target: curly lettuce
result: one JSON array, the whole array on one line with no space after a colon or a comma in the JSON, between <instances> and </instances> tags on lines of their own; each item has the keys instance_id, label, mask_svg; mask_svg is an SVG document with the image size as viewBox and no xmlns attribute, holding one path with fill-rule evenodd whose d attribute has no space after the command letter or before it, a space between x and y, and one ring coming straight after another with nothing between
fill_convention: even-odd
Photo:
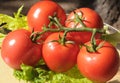
<instances>
[{"instance_id":1,"label":"curly lettuce","mask_svg":"<svg viewBox=\"0 0 120 83\"><path fill-rule=\"evenodd\" d=\"M5 31L6 30L13 31L19 29L28 29L27 20L26 16L22 14L21 13L21 12L23 8L23 6L22 6L18 9L17 13L14 13L13 17L5 14L0 14L0 47L3 40L7 34L8 33L3 33L3 29Z\"/></svg>"},{"instance_id":2,"label":"curly lettuce","mask_svg":"<svg viewBox=\"0 0 120 83\"><path fill-rule=\"evenodd\" d=\"M66 72L62 73L56 73L52 71L51 71L45 67L45 65L38 66L36 67L28 66L24 64L22 64L21 67L22 70L16 70L14 71L14 75L17 79L26 81L30 83L93 83L93 82L82 76L76 66L74 67L70 70Z\"/></svg>"}]
</instances>

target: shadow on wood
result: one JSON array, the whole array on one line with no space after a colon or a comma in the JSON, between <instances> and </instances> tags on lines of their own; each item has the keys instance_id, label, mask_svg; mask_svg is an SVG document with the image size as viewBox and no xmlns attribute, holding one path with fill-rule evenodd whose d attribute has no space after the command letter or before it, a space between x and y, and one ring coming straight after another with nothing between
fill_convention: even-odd
<instances>
[{"instance_id":1,"label":"shadow on wood","mask_svg":"<svg viewBox=\"0 0 120 83\"><path fill-rule=\"evenodd\" d=\"M108 82L110 83L120 83L120 81L116 80L112 81Z\"/></svg>"}]
</instances>

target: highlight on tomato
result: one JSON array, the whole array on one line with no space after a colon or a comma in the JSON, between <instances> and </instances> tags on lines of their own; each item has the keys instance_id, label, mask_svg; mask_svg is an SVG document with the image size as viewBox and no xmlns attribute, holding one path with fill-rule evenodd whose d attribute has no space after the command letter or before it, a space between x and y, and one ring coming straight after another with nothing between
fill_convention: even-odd
<instances>
[{"instance_id":1,"label":"highlight on tomato","mask_svg":"<svg viewBox=\"0 0 120 83\"><path fill-rule=\"evenodd\" d=\"M78 8L80 9L76 9L69 13L67 19L65 23L65 26L69 28L83 28L81 27L95 28L99 29L103 28L103 21L99 14L94 10L89 8ZM70 35L73 36L77 43L84 43L90 41L90 40L92 33L90 32L83 31L85 32L71 32ZM100 35L102 34L97 33L95 37L96 38L100 38Z\"/></svg>"},{"instance_id":2,"label":"highlight on tomato","mask_svg":"<svg viewBox=\"0 0 120 83\"><path fill-rule=\"evenodd\" d=\"M60 35L61 37L63 36L63 32L59 32L61 33L54 33L49 36L48 37L45 41L43 45L42 54L43 52L43 58L46 64L49 68L51 70L55 72L64 72L69 70L74 66L76 65L77 59L77 55L79 51L79 46L76 44L72 42L70 44L70 42L68 43L68 41L71 41L70 37L68 36L66 36L66 39L69 40L64 42L66 43L63 45L61 44Z\"/></svg>"},{"instance_id":3,"label":"highlight on tomato","mask_svg":"<svg viewBox=\"0 0 120 83\"><path fill-rule=\"evenodd\" d=\"M89 52L91 51L87 48L88 46L91 47L91 43L89 42L85 43L86 46L82 46L82 49L81 47L79 54L78 52L77 62L78 68L82 75L86 77L94 82L99 83L104 83L113 78L116 74L118 70L119 66L119 55L115 47L108 42L106 41L100 40L96 40L96 42L97 46L101 45L103 45L99 47L101 48L98 48L96 52Z\"/></svg>"},{"instance_id":4,"label":"highlight on tomato","mask_svg":"<svg viewBox=\"0 0 120 83\"><path fill-rule=\"evenodd\" d=\"M24 64L34 66L37 64L41 57L41 53L42 55L41 51L42 47L39 45L31 41L30 34L31 36L31 32L27 31L29 30L19 29L21 30L16 30L11 32L7 35L3 41L1 49L1 55L5 63L14 69L21 69L20 66L22 64Z\"/></svg>"},{"instance_id":5,"label":"highlight on tomato","mask_svg":"<svg viewBox=\"0 0 120 83\"><path fill-rule=\"evenodd\" d=\"M33 7L32 5L28 12L27 17L28 25L31 31L33 30L36 31L42 31L43 27L44 26L48 26L50 22L49 16L54 16L52 17L56 16L59 20L62 25L66 24L65 23L66 18L66 14L63 8L57 3L51 0L43 0L38 2L34 4L33 3ZM43 39L44 41L46 38L50 33L49 32L46 34L44 34ZM51 26L51 28L55 28L55 26Z\"/></svg>"}]
</instances>

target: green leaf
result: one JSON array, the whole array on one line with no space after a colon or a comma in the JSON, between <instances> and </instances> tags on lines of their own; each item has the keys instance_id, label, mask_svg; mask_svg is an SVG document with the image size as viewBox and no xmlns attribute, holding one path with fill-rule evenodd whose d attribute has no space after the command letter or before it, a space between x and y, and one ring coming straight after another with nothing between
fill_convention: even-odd
<instances>
[{"instance_id":1,"label":"green leaf","mask_svg":"<svg viewBox=\"0 0 120 83\"><path fill-rule=\"evenodd\" d=\"M39 66L38 63L36 67L34 67L22 64L21 66L21 70L15 70L14 72L14 76L20 80L22 80L32 83L91 83L93 82L89 80L81 75L79 71L76 66L69 70L69 71L62 73L56 73L52 71L51 71L48 69L46 69L40 66L42 65L42 66L46 64L43 62L43 60L39 62Z\"/></svg>"},{"instance_id":2,"label":"green leaf","mask_svg":"<svg viewBox=\"0 0 120 83\"><path fill-rule=\"evenodd\" d=\"M105 34L102 36L102 40L103 39L110 42L115 46L119 43L120 43L120 33L118 32L114 32L116 33L109 34Z\"/></svg>"},{"instance_id":3,"label":"green leaf","mask_svg":"<svg viewBox=\"0 0 120 83\"><path fill-rule=\"evenodd\" d=\"M23 64L22 63L21 67L23 71L19 70L18 72L17 69L14 73L15 76L19 78L17 79L22 79L28 81L33 79L34 77L38 76L37 71L31 66L27 66Z\"/></svg>"},{"instance_id":4,"label":"green leaf","mask_svg":"<svg viewBox=\"0 0 120 83\"><path fill-rule=\"evenodd\" d=\"M21 12L23 8L23 6L21 6L18 10L16 14L15 12L13 17L5 14L0 14L0 25L4 23L6 24L2 26L0 26L1 29L0 30L4 30L4 29L1 28L5 28L5 30L15 31L13 30L24 29L28 29L27 18L25 15L21 14ZM2 31L0 31L0 47L3 40L7 34L2 33Z\"/></svg>"}]
</instances>

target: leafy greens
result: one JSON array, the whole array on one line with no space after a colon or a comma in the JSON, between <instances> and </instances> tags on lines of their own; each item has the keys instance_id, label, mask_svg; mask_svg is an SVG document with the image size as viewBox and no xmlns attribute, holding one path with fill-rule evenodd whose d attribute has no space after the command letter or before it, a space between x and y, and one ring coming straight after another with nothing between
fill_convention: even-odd
<instances>
[{"instance_id":1,"label":"leafy greens","mask_svg":"<svg viewBox=\"0 0 120 83\"><path fill-rule=\"evenodd\" d=\"M44 63L44 65L40 65L36 67L28 66L24 64L22 64L21 67L22 70L15 70L14 72L14 76L20 80L24 80L31 83L91 83L93 82L89 80L81 75L79 71L76 66L74 67L70 70L66 72L62 73L56 73L52 71L49 70L45 65Z\"/></svg>"},{"instance_id":2,"label":"leafy greens","mask_svg":"<svg viewBox=\"0 0 120 83\"><path fill-rule=\"evenodd\" d=\"M5 30L13 31L19 29L28 29L27 20L25 15L21 14L21 12L23 8L23 6L21 6L18 10L16 14L15 12L13 17L5 14L0 14L0 26L1 24L0 29L0 47L3 40L7 34L3 33L2 34L2 30L6 29ZM3 24L4 24L4 25L3 26Z\"/></svg>"}]
</instances>

